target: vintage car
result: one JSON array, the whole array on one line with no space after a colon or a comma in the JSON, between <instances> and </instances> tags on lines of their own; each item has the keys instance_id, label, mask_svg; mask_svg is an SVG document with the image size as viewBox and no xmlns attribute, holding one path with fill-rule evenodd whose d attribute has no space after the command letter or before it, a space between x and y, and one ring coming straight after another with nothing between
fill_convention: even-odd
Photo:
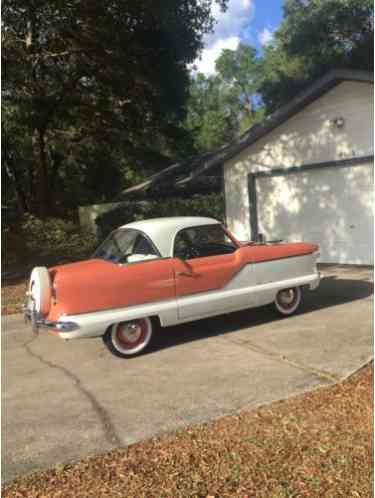
<instances>
[{"instance_id":1,"label":"vintage car","mask_svg":"<svg viewBox=\"0 0 375 498\"><path fill-rule=\"evenodd\" d=\"M31 274L24 315L32 322L34 331L44 327L64 339L101 336L110 351L119 357L130 357L145 351L151 344L158 326L165 327L244 309L272 304L281 315L292 315L301 303L301 288L315 289L319 284L320 278L317 268L318 246L311 243L271 243L239 242L218 220L201 217L170 217L153 219L130 223L113 231L89 260L47 268L35 267Z\"/></svg>"}]
</instances>

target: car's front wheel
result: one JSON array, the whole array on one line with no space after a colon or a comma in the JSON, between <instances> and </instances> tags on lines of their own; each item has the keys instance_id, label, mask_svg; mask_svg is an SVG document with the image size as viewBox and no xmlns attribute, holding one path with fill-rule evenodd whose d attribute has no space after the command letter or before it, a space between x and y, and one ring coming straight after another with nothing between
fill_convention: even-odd
<instances>
[{"instance_id":1,"label":"car's front wheel","mask_svg":"<svg viewBox=\"0 0 375 498\"><path fill-rule=\"evenodd\" d=\"M150 346L154 333L154 329L153 324L150 318L143 318L135 320L120 322L113 325L109 328L103 337L103 341L111 353L119 357L124 358L133 357L142 353Z\"/></svg>"},{"instance_id":2,"label":"car's front wheel","mask_svg":"<svg viewBox=\"0 0 375 498\"><path fill-rule=\"evenodd\" d=\"M293 314L299 306L301 302L302 298L301 287L293 287L295 288L284 289L279 291L276 296L274 304L276 309L281 315L286 316Z\"/></svg>"}]
</instances>

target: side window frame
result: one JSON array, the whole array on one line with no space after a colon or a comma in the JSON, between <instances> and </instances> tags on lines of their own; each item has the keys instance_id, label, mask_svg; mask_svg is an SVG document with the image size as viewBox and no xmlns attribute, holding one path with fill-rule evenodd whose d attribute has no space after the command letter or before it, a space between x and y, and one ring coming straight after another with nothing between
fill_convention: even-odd
<instances>
[{"instance_id":1,"label":"side window frame","mask_svg":"<svg viewBox=\"0 0 375 498\"><path fill-rule=\"evenodd\" d=\"M224 235L230 239L234 246L234 250L233 253L237 251L240 247L237 240L234 239L225 229L221 223L216 224L200 225L188 227L186 227L180 230L175 234L173 242L173 252L172 257L174 258L178 258L180 257L175 255L175 248L176 240L179 235L182 232L186 231L190 229L197 229L206 228L219 225ZM202 258L208 258L213 256L199 256ZM220 255L225 255L229 253L227 253L223 253ZM194 259L196 258L191 258L187 260L189 261L190 259Z\"/></svg>"}]
</instances>

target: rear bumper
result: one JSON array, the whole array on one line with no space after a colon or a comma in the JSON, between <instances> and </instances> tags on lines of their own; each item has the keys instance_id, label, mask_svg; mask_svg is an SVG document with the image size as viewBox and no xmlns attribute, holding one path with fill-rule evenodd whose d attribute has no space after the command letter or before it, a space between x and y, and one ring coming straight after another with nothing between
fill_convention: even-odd
<instances>
[{"instance_id":1,"label":"rear bumper","mask_svg":"<svg viewBox=\"0 0 375 498\"><path fill-rule=\"evenodd\" d=\"M24 313L25 321L31 323L33 332L37 334L39 331L39 329L44 329L60 334L63 338L65 334L70 333L76 331L80 328L78 324L74 322L66 321L67 322L59 321L50 321L43 318L35 311L25 308Z\"/></svg>"}]
</instances>

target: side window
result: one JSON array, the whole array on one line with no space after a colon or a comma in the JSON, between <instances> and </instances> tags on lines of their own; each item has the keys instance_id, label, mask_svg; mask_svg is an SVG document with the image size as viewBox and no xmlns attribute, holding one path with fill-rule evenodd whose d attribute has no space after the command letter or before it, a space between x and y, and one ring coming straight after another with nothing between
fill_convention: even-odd
<instances>
[{"instance_id":1,"label":"side window","mask_svg":"<svg viewBox=\"0 0 375 498\"><path fill-rule=\"evenodd\" d=\"M233 253L237 248L234 243L227 235L220 224L195 227L182 230L176 236L174 247L174 256L184 259L191 259L201 257L206 257Z\"/></svg>"},{"instance_id":2,"label":"side window","mask_svg":"<svg viewBox=\"0 0 375 498\"><path fill-rule=\"evenodd\" d=\"M152 245L143 234L139 234L136 239L132 250L132 254L150 255L157 256L158 256L157 253Z\"/></svg>"},{"instance_id":3,"label":"side window","mask_svg":"<svg viewBox=\"0 0 375 498\"><path fill-rule=\"evenodd\" d=\"M194 253L192 245L192 241L189 237L189 228L184 230L180 231L177 235L175 239L174 248L174 256L183 259L191 259Z\"/></svg>"},{"instance_id":4,"label":"side window","mask_svg":"<svg viewBox=\"0 0 375 498\"><path fill-rule=\"evenodd\" d=\"M140 231L128 228L124 229L120 228L110 234L108 238L100 245L93 255L93 258L98 258L106 260L116 264L123 264L161 257L157 250L157 249L150 240Z\"/></svg>"}]
</instances>

